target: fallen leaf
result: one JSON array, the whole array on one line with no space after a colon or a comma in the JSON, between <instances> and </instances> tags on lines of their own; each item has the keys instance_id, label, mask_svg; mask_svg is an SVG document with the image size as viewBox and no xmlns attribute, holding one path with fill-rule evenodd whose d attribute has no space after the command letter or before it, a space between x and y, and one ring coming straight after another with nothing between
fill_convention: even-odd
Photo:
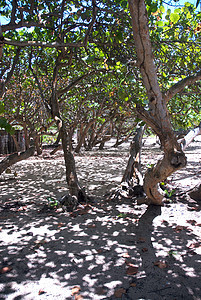
<instances>
[{"instance_id":1,"label":"fallen leaf","mask_svg":"<svg viewBox=\"0 0 201 300\"><path fill-rule=\"evenodd\" d=\"M7 266L0 269L0 274L3 274L11 271L12 269L12 267L11 266Z\"/></svg>"},{"instance_id":2,"label":"fallen leaf","mask_svg":"<svg viewBox=\"0 0 201 300\"><path fill-rule=\"evenodd\" d=\"M155 263L154 261L154 266L156 266L160 268L161 269L163 269L167 267L167 264L164 262L160 261L156 261Z\"/></svg>"},{"instance_id":3,"label":"fallen leaf","mask_svg":"<svg viewBox=\"0 0 201 300\"><path fill-rule=\"evenodd\" d=\"M130 265L132 265L131 261L129 260L125 260L125 264L129 266Z\"/></svg>"},{"instance_id":4,"label":"fallen leaf","mask_svg":"<svg viewBox=\"0 0 201 300\"><path fill-rule=\"evenodd\" d=\"M98 249L97 251L99 254L103 252L103 250L102 249Z\"/></svg>"},{"instance_id":5,"label":"fallen leaf","mask_svg":"<svg viewBox=\"0 0 201 300\"><path fill-rule=\"evenodd\" d=\"M100 295L104 295L106 293L106 289L102 288L103 287L99 287L97 288L96 289L96 294Z\"/></svg>"},{"instance_id":6,"label":"fallen leaf","mask_svg":"<svg viewBox=\"0 0 201 300\"><path fill-rule=\"evenodd\" d=\"M201 222L200 224L197 224L195 225L201 227Z\"/></svg>"},{"instance_id":7,"label":"fallen leaf","mask_svg":"<svg viewBox=\"0 0 201 300\"><path fill-rule=\"evenodd\" d=\"M141 237L137 240L138 243L142 243L146 242L145 238Z\"/></svg>"},{"instance_id":8,"label":"fallen leaf","mask_svg":"<svg viewBox=\"0 0 201 300\"><path fill-rule=\"evenodd\" d=\"M135 283L131 283L130 286L132 287L136 287L138 285Z\"/></svg>"},{"instance_id":9,"label":"fallen leaf","mask_svg":"<svg viewBox=\"0 0 201 300\"><path fill-rule=\"evenodd\" d=\"M164 220L163 219L161 223L163 224L166 225L170 224L167 222L169 221Z\"/></svg>"},{"instance_id":10,"label":"fallen leaf","mask_svg":"<svg viewBox=\"0 0 201 300\"><path fill-rule=\"evenodd\" d=\"M95 228L97 226L94 224L90 224L86 227L91 228Z\"/></svg>"},{"instance_id":11,"label":"fallen leaf","mask_svg":"<svg viewBox=\"0 0 201 300\"><path fill-rule=\"evenodd\" d=\"M76 293L75 298L75 300L83 300L84 299L81 295L77 295Z\"/></svg>"},{"instance_id":12,"label":"fallen leaf","mask_svg":"<svg viewBox=\"0 0 201 300\"><path fill-rule=\"evenodd\" d=\"M186 222L192 225L195 225L196 223L196 221L194 220L187 220Z\"/></svg>"},{"instance_id":13,"label":"fallen leaf","mask_svg":"<svg viewBox=\"0 0 201 300\"><path fill-rule=\"evenodd\" d=\"M124 253L122 255L123 258L130 258L130 254L129 256L128 252Z\"/></svg>"},{"instance_id":14,"label":"fallen leaf","mask_svg":"<svg viewBox=\"0 0 201 300\"><path fill-rule=\"evenodd\" d=\"M7 174L11 174L11 169L9 168L7 168L5 172Z\"/></svg>"},{"instance_id":15,"label":"fallen leaf","mask_svg":"<svg viewBox=\"0 0 201 300\"><path fill-rule=\"evenodd\" d=\"M79 215L83 215L88 213L88 210L82 209L84 210L80 210L78 213Z\"/></svg>"},{"instance_id":16,"label":"fallen leaf","mask_svg":"<svg viewBox=\"0 0 201 300\"><path fill-rule=\"evenodd\" d=\"M116 298L121 298L124 293L125 295L126 291L124 288L120 288L116 290L114 294Z\"/></svg>"},{"instance_id":17,"label":"fallen leaf","mask_svg":"<svg viewBox=\"0 0 201 300\"><path fill-rule=\"evenodd\" d=\"M189 209L190 211L197 210L195 211L199 210L199 206L194 206L196 207L188 207L188 211Z\"/></svg>"},{"instance_id":18,"label":"fallen leaf","mask_svg":"<svg viewBox=\"0 0 201 300\"><path fill-rule=\"evenodd\" d=\"M187 228L185 226L181 226L179 225L175 227L174 230L174 231L178 233L179 232Z\"/></svg>"},{"instance_id":19,"label":"fallen leaf","mask_svg":"<svg viewBox=\"0 0 201 300\"><path fill-rule=\"evenodd\" d=\"M148 248L142 248L142 252L147 252L148 250Z\"/></svg>"},{"instance_id":20,"label":"fallen leaf","mask_svg":"<svg viewBox=\"0 0 201 300\"><path fill-rule=\"evenodd\" d=\"M79 293L81 289L79 286L74 286L76 287L73 287L71 291L71 295L75 295Z\"/></svg>"},{"instance_id":21,"label":"fallen leaf","mask_svg":"<svg viewBox=\"0 0 201 300\"><path fill-rule=\"evenodd\" d=\"M42 294L46 293L44 290L40 289L38 293L38 295L42 295Z\"/></svg>"},{"instance_id":22,"label":"fallen leaf","mask_svg":"<svg viewBox=\"0 0 201 300\"><path fill-rule=\"evenodd\" d=\"M65 224L61 222L59 222L57 226L60 227L66 226L65 225Z\"/></svg>"},{"instance_id":23,"label":"fallen leaf","mask_svg":"<svg viewBox=\"0 0 201 300\"><path fill-rule=\"evenodd\" d=\"M199 242L194 242L196 243L191 243L188 248L192 248L190 249L194 248L197 248L201 246L201 243Z\"/></svg>"},{"instance_id":24,"label":"fallen leaf","mask_svg":"<svg viewBox=\"0 0 201 300\"><path fill-rule=\"evenodd\" d=\"M77 217L77 214L75 212L71 212L70 214L69 212L70 217L75 218Z\"/></svg>"},{"instance_id":25,"label":"fallen leaf","mask_svg":"<svg viewBox=\"0 0 201 300\"><path fill-rule=\"evenodd\" d=\"M128 266L126 273L128 275L133 275L138 273L138 267L135 266L131 264L129 264L129 268Z\"/></svg>"},{"instance_id":26,"label":"fallen leaf","mask_svg":"<svg viewBox=\"0 0 201 300\"><path fill-rule=\"evenodd\" d=\"M36 240L35 243L37 247L39 247L45 244L46 243L48 242L45 240Z\"/></svg>"},{"instance_id":27,"label":"fallen leaf","mask_svg":"<svg viewBox=\"0 0 201 300\"><path fill-rule=\"evenodd\" d=\"M19 211L25 211L27 208L27 206L23 206L18 209L16 210Z\"/></svg>"}]
</instances>

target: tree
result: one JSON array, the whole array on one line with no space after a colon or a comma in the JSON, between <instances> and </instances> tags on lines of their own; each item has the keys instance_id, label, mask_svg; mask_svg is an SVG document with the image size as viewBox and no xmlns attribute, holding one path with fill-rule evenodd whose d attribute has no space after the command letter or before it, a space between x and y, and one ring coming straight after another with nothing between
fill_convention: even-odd
<instances>
[{"instance_id":1,"label":"tree","mask_svg":"<svg viewBox=\"0 0 201 300\"><path fill-rule=\"evenodd\" d=\"M148 14L144 0L134 1L136 0L128 0L130 12L132 20L132 25L136 51L137 55L137 63L141 73L143 82L146 89L148 100L148 110L141 105L137 105L136 109L138 114L153 130L159 137L164 154L163 159L159 161L156 165L147 171L144 180L144 189L147 196L147 203L152 204L161 205L163 197L159 190L159 183L164 180L178 169L185 167L187 161L181 146L178 142L172 128L170 116L167 107L167 102L175 95L184 89L184 87L193 83L201 79L201 72L199 71L193 76L188 76L174 84L170 88L164 92L161 91L156 66L154 60L151 41L148 24Z\"/></svg>"},{"instance_id":2,"label":"tree","mask_svg":"<svg viewBox=\"0 0 201 300\"><path fill-rule=\"evenodd\" d=\"M7 45L6 50L15 52L16 46L19 49L26 47L25 59L20 58L25 70L28 62L29 74L35 81L38 90L37 95L39 95L46 108L47 112L56 123L62 142L64 157L66 168L66 178L70 193L77 198L86 198L84 190L80 187L76 173L74 158L68 144L68 137L63 113L61 109L68 91L78 84L82 80L98 72L104 72L108 68L102 53L98 65L85 64L83 69L80 71L77 63L76 68L72 68L72 62L78 58L78 62L83 60L83 56L90 55L90 51L87 46L90 40L92 44L95 37L94 49L95 43L99 44L100 49L105 47L105 37L101 38L101 30L105 30L109 33L109 27L111 30L111 34L106 34L107 44L112 45L114 40L118 43L122 37L120 29L118 29L118 36L114 34L116 22L113 15L109 16L106 5L103 9L99 7L99 18L94 33L94 38L91 33L97 17L98 8L95 0L79 2L75 0L67 3L64 1L57 2L53 1L36 2L30 1L13 1L6 9L4 3L1 4L2 12L9 20L8 24L2 26L2 31L6 33L2 39L2 44ZM9 57L6 57L8 65L3 69L2 76L3 78L10 67ZM2 91L8 84L8 80L3 80ZM19 54L13 62L14 67L19 61ZM42 76L46 79L46 87L44 87ZM9 78L10 80L12 76L15 68L13 67ZM73 76L69 75L72 69L74 72ZM124 11L121 9L120 14Z\"/></svg>"},{"instance_id":3,"label":"tree","mask_svg":"<svg viewBox=\"0 0 201 300\"><path fill-rule=\"evenodd\" d=\"M196 14L192 5L186 4L183 8L173 12L167 11L164 21L163 16L165 11L161 1L147 1L147 11L144 1L129 0L130 16L127 6L127 1L121 0L116 1L104 0L100 2L94 0L90 1L46 1L13 1L11 5L6 6L1 4L2 13L9 19L9 23L1 26L4 36L0 36L6 54L1 67L1 96L5 87L14 82L16 74L20 74L18 67L19 59L23 70L30 82L34 82L36 91L32 102L42 103L41 107L46 110L44 117L47 128L53 119L61 137L66 168L66 178L71 195L82 198L86 196L78 181L71 146L69 142L75 129L79 127L80 117L75 118L76 113L82 115L80 128L83 133L77 151L84 142L86 147L92 147L98 140L98 134L103 134L110 122L117 132L123 132L123 127L127 118L138 116L159 136L164 153L164 159L146 173L144 180L144 188L148 198L147 203L162 204L162 196L158 190L158 184L173 172L186 165L185 155L173 132L172 121L175 127L179 127L179 119L188 126L184 119L184 115L195 120L196 106L199 101L198 95L201 85L191 86L200 79L201 75L196 66L200 64L199 47L194 47L195 40L199 38L198 14ZM35 133L35 142L42 131L43 126L37 124L36 128L30 125ZM194 103L189 103L188 96L192 89L194 96ZM27 95L26 79L22 86L24 90L22 94ZM133 28L135 46L133 41L131 23ZM101 99L105 99L103 111ZM5 102L9 99L8 94L4 98ZM132 126L136 125L137 121L133 121ZM128 131L132 132L132 128L127 127ZM102 83L100 77L107 82ZM179 117L179 110L183 114ZM185 61L182 52L186 55ZM74 104L77 108L71 109ZM104 91L100 91L104 85Z\"/></svg>"}]
</instances>

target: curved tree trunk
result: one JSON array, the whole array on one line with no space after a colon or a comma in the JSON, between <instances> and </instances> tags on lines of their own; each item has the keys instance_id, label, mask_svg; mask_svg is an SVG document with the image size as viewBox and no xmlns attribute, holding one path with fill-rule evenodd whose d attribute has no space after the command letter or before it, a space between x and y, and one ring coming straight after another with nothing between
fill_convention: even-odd
<instances>
[{"instance_id":1,"label":"curved tree trunk","mask_svg":"<svg viewBox=\"0 0 201 300\"><path fill-rule=\"evenodd\" d=\"M162 190L160 190L159 183L163 181L169 176L176 171L186 166L187 161L184 153L179 151L167 151L161 161L160 159L157 164L146 172L144 179L144 185L143 185L145 193L146 193L147 197L146 203L148 204L161 205L162 203L163 197Z\"/></svg>"},{"instance_id":2,"label":"curved tree trunk","mask_svg":"<svg viewBox=\"0 0 201 300\"><path fill-rule=\"evenodd\" d=\"M30 157L31 156L33 156L35 151L35 147L33 146L27 150L23 152L19 153L15 153L10 155L3 159L0 163L0 174L2 174L7 168L12 166L13 165L18 162L26 159Z\"/></svg>"},{"instance_id":3,"label":"curved tree trunk","mask_svg":"<svg viewBox=\"0 0 201 300\"><path fill-rule=\"evenodd\" d=\"M177 148L183 148L177 152L176 147L172 150L165 149L165 153L163 159L161 160L145 174L144 181L144 189L148 198L147 200L147 204L152 204L161 205L163 196L160 191L159 184L160 182L165 180L169 176L176 171L186 166L187 162L186 156L183 151L184 151L197 135L201 134L201 123L197 128L193 129L182 139L178 140L178 144Z\"/></svg>"},{"instance_id":4,"label":"curved tree trunk","mask_svg":"<svg viewBox=\"0 0 201 300\"><path fill-rule=\"evenodd\" d=\"M148 25L148 16L144 0L128 0L132 21L133 32L137 56L137 61L146 90L149 102L149 110L145 110L144 107L137 105L137 113L153 130L159 137L164 155L163 159L156 164L153 168L147 171L144 180L144 190L147 196L147 203L161 205L162 203L163 196L160 192L159 187L159 183L168 177L172 173L186 165L186 158L177 140L172 128L167 107L167 99L161 92L158 80L157 73L153 57L152 48Z\"/></svg>"}]
</instances>

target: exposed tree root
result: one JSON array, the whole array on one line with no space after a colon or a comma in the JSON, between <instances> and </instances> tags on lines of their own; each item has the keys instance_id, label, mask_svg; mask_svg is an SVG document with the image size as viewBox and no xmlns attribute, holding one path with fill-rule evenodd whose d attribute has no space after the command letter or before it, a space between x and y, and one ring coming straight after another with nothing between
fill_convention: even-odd
<instances>
[{"instance_id":1,"label":"exposed tree root","mask_svg":"<svg viewBox=\"0 0 201 300\"><path fill-rule=\"evenodd\" d=\"M85 204L92 200L91 197L88 196L85 191L85 188L83 188L78 191L78 196L77 198L74 194L73 196L68 193L61 197L58 201L59 201L59 205L63 207L66 210L70 212L76 210L77 206L81 204Z\"/></svg>"},{"instance_id":2,"label":"exposed tree root","mask_svg":"<svg viewBox=\"0 0 201 300\"><path fill-rule=\"evenodd\" d=\"M106 196L106 200L115 201L123 199L132 199L134 203L138 198L144 198L145 195L144 192L143 186L139 185L132 186L128 183L126 182L122 182L120 186L116 188L115 188L110 192L105 195Z\"/></svg>"},{"instance_id":3,"label":"exposed tree root","mask_svg":"<svg viewBox=\"0 0 201 300\"><path fill-rule=\"evenodd\" d=\"M201 184L199 184L196 186L188 193L191 198L197 201L201 201Z\"/></svg>"}]
</instances>

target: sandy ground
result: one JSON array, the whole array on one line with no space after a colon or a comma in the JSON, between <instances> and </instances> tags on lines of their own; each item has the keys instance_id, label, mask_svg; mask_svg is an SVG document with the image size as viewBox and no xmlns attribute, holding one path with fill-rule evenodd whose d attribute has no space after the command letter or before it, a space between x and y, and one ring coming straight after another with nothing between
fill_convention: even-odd
<instances>
[{"instance_id":1,"label":"sandy ground","mask_svg":"<svg viewBox=\"0 0 201 300\"><path fill-rule=\"evenodd\" d=\"M188 163L187 168L178 172L169 179L169 184L177 193L173 200L168 201L163 207L157 207L142 205L137 205L133 199L125 199L113 201L104 197L110 189L119 185L128 159L128 152L129 144L121 146L117 149L107 147L104 151L83 152L75 157L78 169L78 173L81 183L86 186L86 191L94 196L94 201L87 206L81 207L74 213L49 208L48 197L56 198L61 197L66 191L64 161L58 151L52 159L46 150L41 158L34 157L13 166L10 174L3 174L0 179L0 254L1 258L0 275L0 299L16 300L47 299L83 299L88 300L111 299L181 300L201 299L201 285L200 281L201 271L201 203L191 199L186 192L200 181L201 173L200 167L201 159L201 137L198 137L187 150ZM153 163L155 159L160 157L161 153L158 145L153 145L153 139L145 139L144 144L142 162L144 168Z\"/></svg>"}]
</instances>

